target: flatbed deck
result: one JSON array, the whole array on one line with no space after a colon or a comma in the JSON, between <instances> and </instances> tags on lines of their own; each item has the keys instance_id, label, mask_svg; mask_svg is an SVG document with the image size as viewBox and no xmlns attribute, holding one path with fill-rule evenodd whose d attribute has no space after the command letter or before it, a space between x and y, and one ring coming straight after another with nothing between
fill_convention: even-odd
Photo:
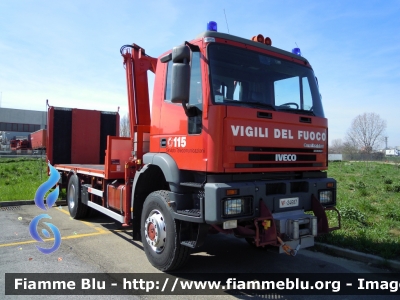
<instances>
[{"instance_id":1,"label":"flatbed deck","mask_svg":"<svg viewBox=\"0 0 400 300\"><path fill-rule=\"evenodd\" d=\"M95 176L104 178L105 176L105 165L103 164L57 164L54 166L57 170L68 171L75 171L76 173L88 175L95 175Z\"/></svg>"}]
</instances>

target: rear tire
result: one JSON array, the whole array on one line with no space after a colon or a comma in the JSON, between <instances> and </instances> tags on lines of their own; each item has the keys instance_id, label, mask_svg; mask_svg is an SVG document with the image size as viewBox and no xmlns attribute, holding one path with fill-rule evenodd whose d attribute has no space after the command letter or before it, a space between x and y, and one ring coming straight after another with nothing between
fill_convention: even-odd
<instances>
[{"instance_id":1,"label":"rear tire","mask_svg":"<svg viewBox=\"0 0 400 300\"><path fill-rule=\"evenodd\" d=\"M91 207L88 207L87 210L86 216L89 218L95 218L99 215L99 211L96 210Z\"/></svg>"},{"instance_id":2,"label":"rear tire","mask_svg":"<svg viewBox=\"0 0 400 300\"><path fill-rule=\"evenodd\" d=\"M245 238L245 241L250 245L253 247L256 247L255 243L254 238Z\"/></svg>"},{"instance_id":3,"label":"rear tire","mask_svg":"<svg viewBox=\"0 0 400 300\"><path fill-rule=\"evenodd\" d=\"M80 185L78 176L74 173L70 178L68 183L67 194L67 202L69 210L71 217L75 219L79 219L85 217L87 214L88 210L88 206L82 203L80 195L81 193Z\"/></svg>"},{"instance_id":4,"label":"rear tire","mask_svg":"<svg viewBox=\"0 0 400 300\"><path fill-rule=\"evenodd\" d=\"M145 200L141 216L141 237L145 253L148 259L153 266L162 271L170 271L179 268L187 261L191 249L180 244L179 221L175 220L172 215L172 209L167 205L168 197L168 191L157 191L150 194Z\"/></svg>"}]
</instances>

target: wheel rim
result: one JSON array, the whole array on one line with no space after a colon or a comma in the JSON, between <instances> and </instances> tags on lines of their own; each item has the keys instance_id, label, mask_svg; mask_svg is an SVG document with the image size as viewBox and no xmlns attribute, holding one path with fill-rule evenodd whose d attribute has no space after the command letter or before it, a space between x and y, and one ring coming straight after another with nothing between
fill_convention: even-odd
<instances>
[{"instance_id":1,"label":"wheel rim","mask_svg":"<svg viewBox=\"0 0 400 300\"><path fill-rule=\"evenodd\" d=\"M152 210L147 218L145 222L144 231L146 241L153 251L157 253L161 253L164 249L165 241L166 243L166 228L165 219L159 210Z\"/></svg>"},{"instance_id":2,"label":"wheel rim","mask_svg":"<svg viewBox=\"0 0 400 300\"><path fill-rule=\"evenodd\" d=\"M75 205L74 196L75 198L75 187L76 186L72 185L69 187L68 194L68 204L71 209L73 209Z\"/></svg>"}]
</instances>

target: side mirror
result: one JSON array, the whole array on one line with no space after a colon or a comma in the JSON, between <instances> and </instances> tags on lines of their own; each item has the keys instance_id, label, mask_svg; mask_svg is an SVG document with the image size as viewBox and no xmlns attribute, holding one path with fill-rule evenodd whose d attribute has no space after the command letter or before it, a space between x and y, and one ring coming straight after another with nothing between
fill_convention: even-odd
<instances>
[{"instance_id":1,"label":"side mirror","mask_svg":"<svg viewBox=\"0 0 400 300\"><path fill-rule=\"evenodd\" d=\"M185 45L181 45L173 48L172 57L173 64L172 69L172 76L171 99L171 103L187 103L189 100L190 74L190 64L189 66L190 58L190 49Z\"/></svg>"}]
</instances>

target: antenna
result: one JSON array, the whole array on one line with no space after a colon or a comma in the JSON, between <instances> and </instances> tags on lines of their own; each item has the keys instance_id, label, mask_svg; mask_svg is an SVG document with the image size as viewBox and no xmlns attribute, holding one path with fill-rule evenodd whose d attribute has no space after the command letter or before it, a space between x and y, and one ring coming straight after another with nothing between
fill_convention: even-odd
<instances>
[{"instance_id":1,"label":"antenna","mask_svg":"<svg viewBox=\"0 0 400 300\"><path fill-rule=\"evenodd\" d=\"M226 15L225 10L224 8L224 13L227 27L228 31L228 35L229 33L229 28Z\"/></svg>"}]
</instances>

